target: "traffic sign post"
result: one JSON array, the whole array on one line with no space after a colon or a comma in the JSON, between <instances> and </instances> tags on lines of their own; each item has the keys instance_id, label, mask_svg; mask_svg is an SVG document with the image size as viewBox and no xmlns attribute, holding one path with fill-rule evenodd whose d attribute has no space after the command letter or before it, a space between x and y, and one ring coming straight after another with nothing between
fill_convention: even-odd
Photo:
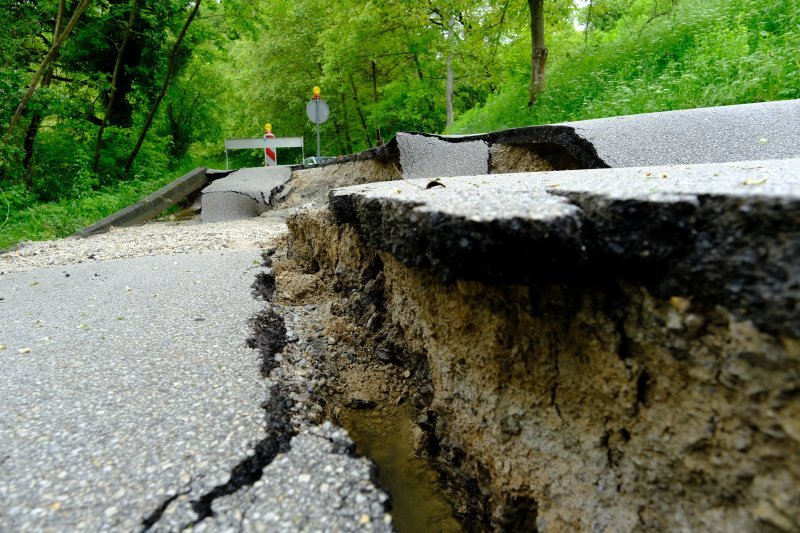
<instances>
[{"instance_id":1,"label":"traffic sign post","mask_svg":"<svg viewBox=\"0 0 800 533\"><path fill-rule=\"evenodd\" d=\"M321 157L321 152L320 125L326 122L330 115L330 110L325 101L321 99L319 87L314 87L312 100L307 105L306 110L307 116L312 123L316 124L317 142L317 158Z\"/></svg>"}]
</instances>

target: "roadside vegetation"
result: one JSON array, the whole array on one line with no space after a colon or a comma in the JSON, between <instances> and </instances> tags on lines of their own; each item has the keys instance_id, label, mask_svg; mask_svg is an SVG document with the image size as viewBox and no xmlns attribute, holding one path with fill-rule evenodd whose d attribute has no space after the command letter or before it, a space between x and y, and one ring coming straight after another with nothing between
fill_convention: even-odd
<instances>
[{"instance_id":1,"label":"roadside vegetation","mask_svg":"<svg viewBox=\"0 0 800 533\"><path fill-rule=\"evenodd\" d=\"M643 2L640 9L631 9L626 13L613 9L632 2L608 2L609 11L595 11L596 26L590 25L589 34L565 36L553 44L547 87L533 107L528 108L527 75L522 58L511 57L506 77L485 104L466 111L450 131L454 133L489 131L512 127L661 111L800 98L800 4L794 1L740 0L683 1L659 13Z\"/></svg>"},{"instance_id":2,"label":"roadside vegetation","mask_svg":"<svg viewBox=\"0 0 800 533\"><path fill-rule=\"evenodd\" d=\"M307 148L314 145L316 136L303 111L316 84L331 108L331 119L323 127L323 153L328 156L364 150L389 140L397 130L464 133L616 115L800 97L800 8L795 0L544 0L542 38L548 51L544 80L533 94L531 17L536 0L431 0L425 3L400 1L238 0L184 2L177 0L0 0L0 233L0 250L21 241L63 237L155 190L195 166L224 167L224 138L261 136L263 123L270 122L278 136L305 136ZM258 152L235 154L231 166L257 165L262 160ZM300 154L279 152L280 162L299 162Z\"/></svg>"}]
</instances>

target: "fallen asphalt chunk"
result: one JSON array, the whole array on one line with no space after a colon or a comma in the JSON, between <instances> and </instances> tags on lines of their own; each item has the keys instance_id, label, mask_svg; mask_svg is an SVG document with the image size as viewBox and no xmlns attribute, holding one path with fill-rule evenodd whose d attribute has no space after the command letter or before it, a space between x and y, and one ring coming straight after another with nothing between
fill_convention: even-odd
<instances>
[{"instance_id":1,"label":"fallen asphalt chunk","mask_svg":"<svg viewBox=\"0 0 800 533\"><path fill-rule=\"evenodd\" d=\"M258 216L271 208L272 198L291 177L291 167L264 167L244 168L232 173L227 177L215 181L202 190L202 205L201 218L203 222L215 222L254 217Z\"/></svg>"}]
</instances>

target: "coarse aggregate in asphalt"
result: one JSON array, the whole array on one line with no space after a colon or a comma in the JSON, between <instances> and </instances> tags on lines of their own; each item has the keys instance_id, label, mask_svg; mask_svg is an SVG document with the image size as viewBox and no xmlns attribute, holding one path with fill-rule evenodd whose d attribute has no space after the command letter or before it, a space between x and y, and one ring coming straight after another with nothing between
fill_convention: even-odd
<instances>
[{"instance_id":1,"label":"coarse aggregate in asphalt","mask_svg":"<svg viewBox=\"0 0 800 533\"><path fill-rule=\"evenodd\" d=\"M2 351L0 453L5 459L0 477L1 521L16 529L49 527L72 529L135 528L165 497L182 490L203 491L224 481L229 471L263 435L263 413L259 407L268 392L259 375L256 355L242 343L248 332L247 317L259 308L248 292L257 251L135 258L59 267L0 277L2 342L8 348Z\"/></svg>"},{"instance_id":2,"label":"coarse aggregate in asphalt","mask_svg":"<svg viewBox=\"0 0 800 533\"><path fill-rule=\"evenodd\" d=\"M146 517L154 517L153 530L180 530L199 519L193 504L229 481L233 470L252 456L255 447L267 439L288 440L290 435L271 435L263 407L276 391L271 380L261 377L259 354L244 344L251 331L247 321L263 304L252 298L250 287L261 263L260 250L228 252L223 251L88 262L0 276L0 362L4 369L0 379L0 524L7 530L141 530ZM276 523L287 524L306 514L323 516L327 503L310 508L323 475L331 490L330 504L358 522L365 514L373 524L388 528L382 505L386 497L373 485L366 461L343 453L334 460L325 441L312 446L305 441L311 426L302 425L298 445L278 461L283 479L314 476L314 480L286 494L284 483L261 482L270 488L269 497L282 497L282 506L274 510ZM257 487L243 486L228 497L237 498L250 491L256 496L249 506L260 509ZM341 472L309 471L309 465L327 463L343 467ZM353 486L370 496L356 501L347 488ZM235 511L219 516L235 521ZM250 516L255 529L263 522Z\"/></svg>"}]
</instances>

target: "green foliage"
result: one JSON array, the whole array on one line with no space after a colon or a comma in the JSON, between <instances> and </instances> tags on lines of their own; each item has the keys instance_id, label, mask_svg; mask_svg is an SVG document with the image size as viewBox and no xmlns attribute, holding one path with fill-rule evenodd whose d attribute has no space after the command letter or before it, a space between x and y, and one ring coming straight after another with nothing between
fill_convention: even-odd
<instances>
[{"instance_id":1,"label":"green foliage","mask_svg":"<svg viewBox=\"0 0 800 533\"><path fill-rule=\"evenodd\" d=\"M0 250L9 247L23 240L44 240L65 237L102 218L137 201L172 180L176 176L166 175L160 178L147 181L137 179L119 183L90 192L85 192L71 198L46 203L42 203L22 185L15 185L7 188L3 187L0 193Z\"/></svg>"},{"instance_id":2,"label":"green foliage","mask_svg":"<svg viewBox=\"0 0 800 533\"><path fill-rule=\"evenodd\" d=\"M652 3L633 2L629 13L619 18L607 34L596 30L586 50L573 38L571 50L561 54L553 54L547 90L529 111L520 68L484 106L468 111L454 124L453 132L461 133L628 114L794 98L800 97L800 11L792 0L775 2L764 0L687 0L672 11L652 19ZM510 61L523 61L519 56Z\"/></svg>"},{"instance_id":3,"label":"green foliage","mask_svg":"<svg viewBox=\"0 0 800 533\"><path fill-rule=\"evenodd\" d=\"M441 131L445 128L447 57L453 58L455 120L453 134L625 114L800 97L800 15L796 0L594 0L591 8L577 8L573 0L547 0L544 5L549 56L547 88L530 110L527 105L531 58L528 3L521 0L433 0L423 3L406 0L231 0L204 2L182 45L170 87L129 175L123 169L166 72L167 57L193 3L182 0L140 0L140 11L122 61L112 113L100 143L97 168L94 163L97 134L111 92L113 67L132 6L131 0L95 1L75 28L53 65L52 76L37 89L13 136L0 144L0 248L20 240L63 236L146 195L188 166L224 166L224 138L261 136L264 123L270 122L278 136L305 136L308 155L314 152L316 135L304 112L313 86L320 85L332 117L322 128L323 155L356 152L390 139L397 130ZM59 0L0 0L0 126L7 125L52 39ZM263 154L258 151L232 151L230 167L262 165ZM299 151L279 151L281 163L300 162ZM76 2L67 2L68 18Z\"/></svg>"}]
</instances>

